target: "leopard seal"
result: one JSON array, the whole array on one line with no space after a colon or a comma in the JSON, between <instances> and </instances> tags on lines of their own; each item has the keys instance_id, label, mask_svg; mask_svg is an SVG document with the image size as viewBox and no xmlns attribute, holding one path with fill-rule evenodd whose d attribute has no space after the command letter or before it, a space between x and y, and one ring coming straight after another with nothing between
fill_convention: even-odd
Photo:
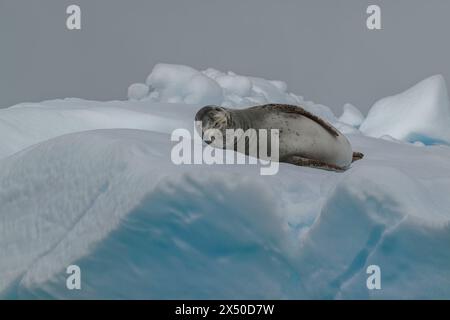
<instances>
[{"instance_id":1,"label":"leopard seal","mask_svg":"<svg viewBox=\"0 0 450 320\"><path fill-rule=\"evenodd\" d=\"M223 132L224 141L220 141L219 147L226 149L233 149L237 151L235 142L231 145L225 143L226 129L241 129L245 131L249 129L264 130L278 129L279 135L279 162L289 163L299 166L303 166L335 171L344 171L349 168L351 163L364 157L363 153L353 151L351 145L347 138L329 123L299 106L284 104L268 104L250 107L245 109L231 109L213 105L205 106L197 112L195 117L196 123L201 124L201 129L197 129L205 142L214 146L216 142L210 140L206 133L213 129ZM246 148L244 153L248 155L250 149ZM255 139L255 137L246 137L250 139Z\"/></svg>"}]
</instances>

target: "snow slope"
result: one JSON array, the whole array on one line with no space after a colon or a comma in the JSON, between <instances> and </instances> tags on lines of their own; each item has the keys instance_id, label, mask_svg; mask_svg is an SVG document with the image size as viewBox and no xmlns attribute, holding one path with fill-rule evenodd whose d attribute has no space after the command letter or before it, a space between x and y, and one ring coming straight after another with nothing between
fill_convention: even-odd
<instances>
[{"instance_id":1,"label":"snow slope","mask_svg":"<svg viewBox=\"0 0 450 320\"><path fill-rule=\"evenodd\" d=\"M354 136L351 143L367 154L367 161L355 163L352 169L343 174L296 167L282 164L278 175L273 177L259 176L256 166L217 166L212 170L203 166L174 166L168 159L170 148L167 135L142 131L117 129L93 131L63 136L38 145L2 161L0 222L2 250L7 259L0 260L0 287L7 297L34 298L95 298L379 298L435 298L450 297L449 208L447 193L450 188L449 147L421 148ZM79 264L85 276L83 291L68 291L65 287L65 266ZM383 290L371 293L365 287L365 268L371 264L378 264L384 272ZM432 169L422 165L428 158L433 164Z\"/></svg>"},{"instance_id":2,"label":"snow slope","mask_svg":"<svg viewBox=\"0 0 450 320\"><path fill-rule=\"evenodd\" d=\"M420 141L426 144L443 143L450 144L450 116L449 101L446 82L441 75L436 75L422 81L406 91L400 94L382 99L371 108L367 117L361 125L360 129L364 134L374 137L380 137L384 135L388 135L396 139L411 142Z\"/></svg>"},{"instance_id":3,"label":"snow slope","mask_svg":"<svg viewBox=\"0 0 450 320\"><path fill-rule=\"evenodd\" d=\"M343 123L353 127L357 128L361 125L364 120L364 116L362 114L357 108L350 104L345 104L343 108L343 112L341 116L340 116L338 120Z\"/></svg>"},{"instance_id":4,"label":"snow slope","mask_svg":"<svg viewBox=\"0 0 450 320\"><path fill-rule=\"evenodd\" d=\"M102 102L67 99L20 105L0 111L1 150L0 171L0 298L10 298L280 298L284 299L305 298L346 299L375 298L450 298L450 197L450 147L443 145L427 146L364 136L357 130L348 136L354 149L364 153L365 157L343 174L282 164L276 176L260 176L259 165L174 165L170 160L171 147L170 132L177 127L192 130L194 114L200 105L143 100ZM82 290L66 290L66 266L77 264L82 269ZM370 291L366 286L366 267L377 264L382 270L382 289Z\"/></svg>"},{"instance_id":5,"label":"snow slope","mask_svg":"<svg viewBox=\"0 0 450 320\"><path fill-rule=\"evenodd\" d=\"M178 128L191 125L191 120L187 118L187 113L191 114L198 106L185 106L185 110L181 108L175 112L172 108L166 108L166 104L158 104L149 110L147 102L127 102L119 101L103 102L89 101L71 98L71 99L45 101L40 103L26 103L0 110L0 135L2 139L0 146L0 159L37 143L65 134L90 130L116 128L149 129L159 132L169 133Z\"/></svg>"}]
</instances>

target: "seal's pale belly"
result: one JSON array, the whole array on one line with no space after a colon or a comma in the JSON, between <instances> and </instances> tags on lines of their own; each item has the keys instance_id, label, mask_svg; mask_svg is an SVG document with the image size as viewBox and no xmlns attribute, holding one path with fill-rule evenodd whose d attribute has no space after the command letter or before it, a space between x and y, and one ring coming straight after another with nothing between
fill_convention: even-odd
<instances>
[{"instance_id":1,"label":"seal's pale belly","mask_svg":"<svg viewBox=\"0 0 450 320\"><path fill-rule=\"evenodd\" d=\"M280 133L279 142L279 151L280 161L289 156L296 155L311 159L320 159L329 163L344 167L348 166L352 161L352 149L350 143L344 135L333 136L325 129L314 121L308 118L284 113L268 114L263 121L259 122L260 127L254 129L278 129Z\"/></svg>"}]
</instances>

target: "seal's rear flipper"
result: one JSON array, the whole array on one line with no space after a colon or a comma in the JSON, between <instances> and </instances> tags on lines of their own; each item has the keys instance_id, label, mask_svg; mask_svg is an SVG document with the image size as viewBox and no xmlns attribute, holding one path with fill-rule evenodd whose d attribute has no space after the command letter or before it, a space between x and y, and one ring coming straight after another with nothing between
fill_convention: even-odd
<instances>
[{"instance_id":1,"label":"seal's rear flipper","mask_svg":"<svg viewBox=\"0 0 450 320\"><path fill-rule=\"evenodd\" d=\"M352 161L353 162L360 160L364 157L364 154L359 152L353 152L353 156Z\"/></svg>"},{"instance_id":2,"label":"seal's rear flipper","mask_svg":"<svg viewBox=\"0 0 450 320\"><path fill-rule=\"evenodd\" d=\"M298 156L289 156L288 158L283 161L284 162L292 164L299 166L303 166L308 167L320 169L332 171L342 172L346 170L347 169L333 164L329 164L322 161L313 159L309 159Z\"/></svg>"}]
</instances>

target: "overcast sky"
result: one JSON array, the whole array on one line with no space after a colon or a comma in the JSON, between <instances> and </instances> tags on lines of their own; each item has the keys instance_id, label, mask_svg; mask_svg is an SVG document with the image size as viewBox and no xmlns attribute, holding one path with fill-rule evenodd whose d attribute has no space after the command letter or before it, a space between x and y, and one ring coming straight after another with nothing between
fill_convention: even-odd
<instances>
[{"instance_id":1,"label":"overcast sky","mask_svg":"<svg viewBox=\"0 0 450 320\"><path fill-rule=\"evenodd\" d=\"M128 85L134 82L143 82L155 63L161 62L186 64L201 69L212 67L220 70L287 81L289 90L310 100L330 106L339 113L344 103L350 102L365 112L379 98L396 93L433 74L440 73L450 82L450 0L398 0L394 1L340 0L147 0L0 0L0 106L5 107L21 102L67 97L76 97L99 100L125 99ZM369 31L366 27L366 9L369 4L381 5L383 31ZM82 31L68 31L66 27L66 7L71 4L79 4L82 11Z\"/></svg>"}]
</instances>

